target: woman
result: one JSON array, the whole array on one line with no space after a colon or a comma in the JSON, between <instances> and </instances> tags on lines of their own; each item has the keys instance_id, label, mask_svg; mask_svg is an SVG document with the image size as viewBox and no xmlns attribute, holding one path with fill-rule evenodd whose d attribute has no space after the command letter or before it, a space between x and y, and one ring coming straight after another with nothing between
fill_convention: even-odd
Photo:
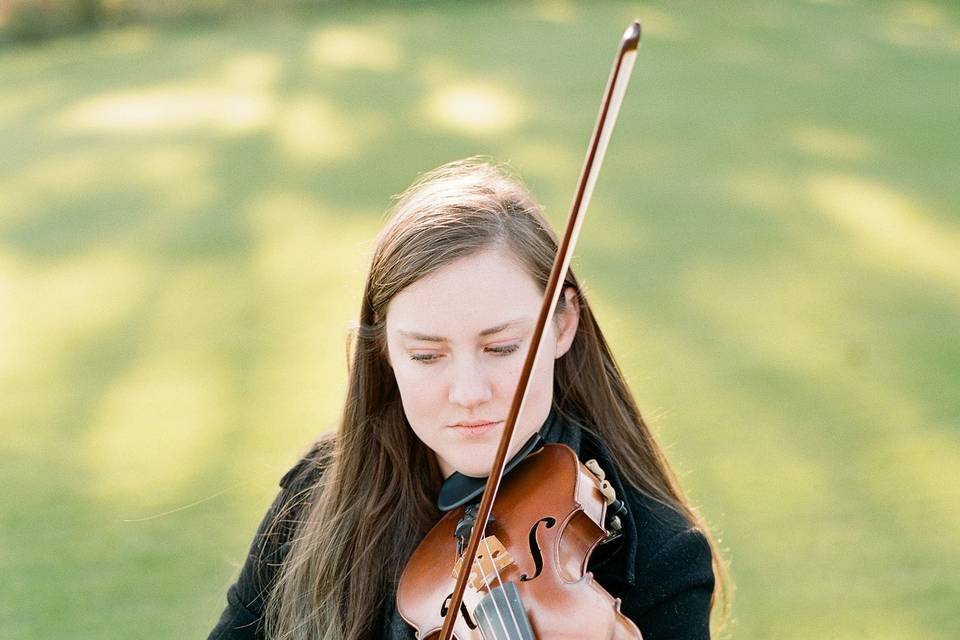
<instances>
[{"instance_id":1,"label":"woman","mask_svg":"<svg viewBox=\"0 0 960 640\"><path fill-rule=\"evenodd\" d=\"M447 164L423 176L402 195L376 243L362 301L359 327L350 358L348 391L338 431L322 438L280 482L282 489L260 526L240 576L228 592L228 605L210 638L342 639L415 637L395 608L395 587L409 555L441 515L436 501L441 488L455 477L488 475L558 245L540 209L523 187L493 166L473 159ZM542 340L539 360L508 456L512 456L534 434L571 446L583 461L596 457L627 509L619 538L594 552L589 568L648 640L663 638L708 638L715 585L723 586L724 569L707 527L685 499L663 453L644 422L572 271Z\"/></svg>"}]
</instances>

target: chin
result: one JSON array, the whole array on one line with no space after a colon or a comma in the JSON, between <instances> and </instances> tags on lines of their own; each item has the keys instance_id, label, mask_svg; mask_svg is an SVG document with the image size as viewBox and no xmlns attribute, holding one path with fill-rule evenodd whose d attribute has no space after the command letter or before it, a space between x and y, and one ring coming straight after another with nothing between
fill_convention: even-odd
<instances>
[{"instance_id":1,"label":"chin","mask_svg":"<svg viewBox=\"0 0 960 640\"><path fill-rule=\"evenodd\" d=\"M489 476L496 454L498 442L494 441L487 444L478 446L471 456L470 451L470 446L458 449L459 459L446 458L452 469L464 475L479 478L484 478ZM507 456L508 463L516 453L512 447Z\"/></svg>"},{"instance_id":2,"label":"chin","mask_svg":"<svg viewBox=\"0 0 960 640\"><path fill-rule=\"evenodd\" d=\"M488 476L490 471L490 465L482 466L478 466L475 464L466 464L462 465L457 465L454 467L456 471L464 475L480 478Z\"/></svg>"},{"instance_id":3,"label":"chin","mask_svg":"<svg viewBox=\"0 0 960 640\"><path fill-rule=\"evenodd\" d=\"M478 442L458 443L449 450L453 455L445 456L445 460L451 469L464 475L475 477L485 477L489 475L496 453L497 441L488 442Z\"/></svg>"}]
</instances>

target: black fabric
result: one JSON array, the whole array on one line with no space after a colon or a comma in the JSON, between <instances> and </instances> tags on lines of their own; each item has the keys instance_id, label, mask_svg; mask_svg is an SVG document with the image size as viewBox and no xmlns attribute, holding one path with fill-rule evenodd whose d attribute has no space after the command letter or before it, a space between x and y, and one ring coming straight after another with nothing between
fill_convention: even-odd
<instances>
[{"instance_id":1,"label":"black fabric","mask_svg":"<svg viewBox=\"0 0 960 640\"><path fill-rule=\"evenodd\" d=\"M704 535L676 512L622 483L607 452L574 418L566 416L561 419L552 414L541 433L546 442L560 442L574 449L582 461L596 459L628 509L621 538L595 550L588 567L598 583L614 596L621 599L621 611L636 623L645 640L703 640L709 638L709 604L714 585L710 548ZM239 576L227 593L227 606L207 640L260 640L264 638L261 622L265 595L285 555L297 518L297 506L305 493L321 476L321 447L319 443L281 479L281 490L259 527ZM381 613L377 637L389 640L413 640L415 634L396 611L392 594ZM275 531L270 531L269 526L280 509L288 511Z\"/></svg>"},{"instance_id":2,"label":"black fabric","mask_svg":"<svg viewBox=\"0 0 960 640\"><path fill-rule=\"evenodd\" d=\"M484 491L489 476L479 477L468 476L455 471L442 485L437 500L437 506L443 513L472 502L478 502ZM543 442L540 433L535 433L506 464L502 477L506 477L515 468L531 453L541 448Z\"/></svg>"}]
</instances>

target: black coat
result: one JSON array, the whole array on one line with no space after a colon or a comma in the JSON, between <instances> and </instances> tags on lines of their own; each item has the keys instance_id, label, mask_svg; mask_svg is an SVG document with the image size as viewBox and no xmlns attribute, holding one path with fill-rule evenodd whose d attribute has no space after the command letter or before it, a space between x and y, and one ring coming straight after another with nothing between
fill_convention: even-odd
<instances>
[{"instance_id":1,"label":"black coat","mask_svg":"<svg viewBox=\"0 0 960 640\"><path fill-rule=\"evenodd\" d=\"M621 538L598 548L591 557L589 568L598 583L613 596L621 599L621 611L636 623L645 640L701 640L709 638L709 604L714 585L710 548L704 535L671 509L622 484L607 453L574 422L558 420L552 413L541 434L547 442L561 442L576 450L581 460L597 459L620 498L624 497L629 514L624 520ZM264 634L261 623L267 591L287 551L292 532L290 528L268 529L278 512L319 479L322 472L318 464L320 448L316 446L280 480L281 490L259 527L239 576L227 593L227 606L207 640L263 640ZM400 618L390 597L388 606L381 611L378 637L390 640L414 639L413 630ZM298 520L295 514L285 515L283 522Z\"/></svg>"}]
</instances>

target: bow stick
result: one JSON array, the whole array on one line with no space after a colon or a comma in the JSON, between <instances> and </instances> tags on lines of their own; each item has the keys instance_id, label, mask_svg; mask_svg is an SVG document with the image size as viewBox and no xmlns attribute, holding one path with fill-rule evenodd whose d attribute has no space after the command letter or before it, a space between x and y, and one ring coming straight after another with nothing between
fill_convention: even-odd
<instances>
[{"instance_id":1,"label":"bow stick","mask_svg":"<svg viewBox=\"0 0 960 640\"><path fill-rule=\"evenodd\" d=\"M512 403L479 507L473 530L463 554L463 560L438 640L450 640L462 600L467 581L501 481L516 422L525 401L530 377L535 366L543 333L552 309L561 292L561 285L565 278L587 206L590 200L602 162L626 89L635 60L641 33L640 21L634 21L626 30L622 38L604 94L600 110L580 176L577 190L562 240L557 252L546 288L538 318Z\"/></svg>"}]
</instances>

